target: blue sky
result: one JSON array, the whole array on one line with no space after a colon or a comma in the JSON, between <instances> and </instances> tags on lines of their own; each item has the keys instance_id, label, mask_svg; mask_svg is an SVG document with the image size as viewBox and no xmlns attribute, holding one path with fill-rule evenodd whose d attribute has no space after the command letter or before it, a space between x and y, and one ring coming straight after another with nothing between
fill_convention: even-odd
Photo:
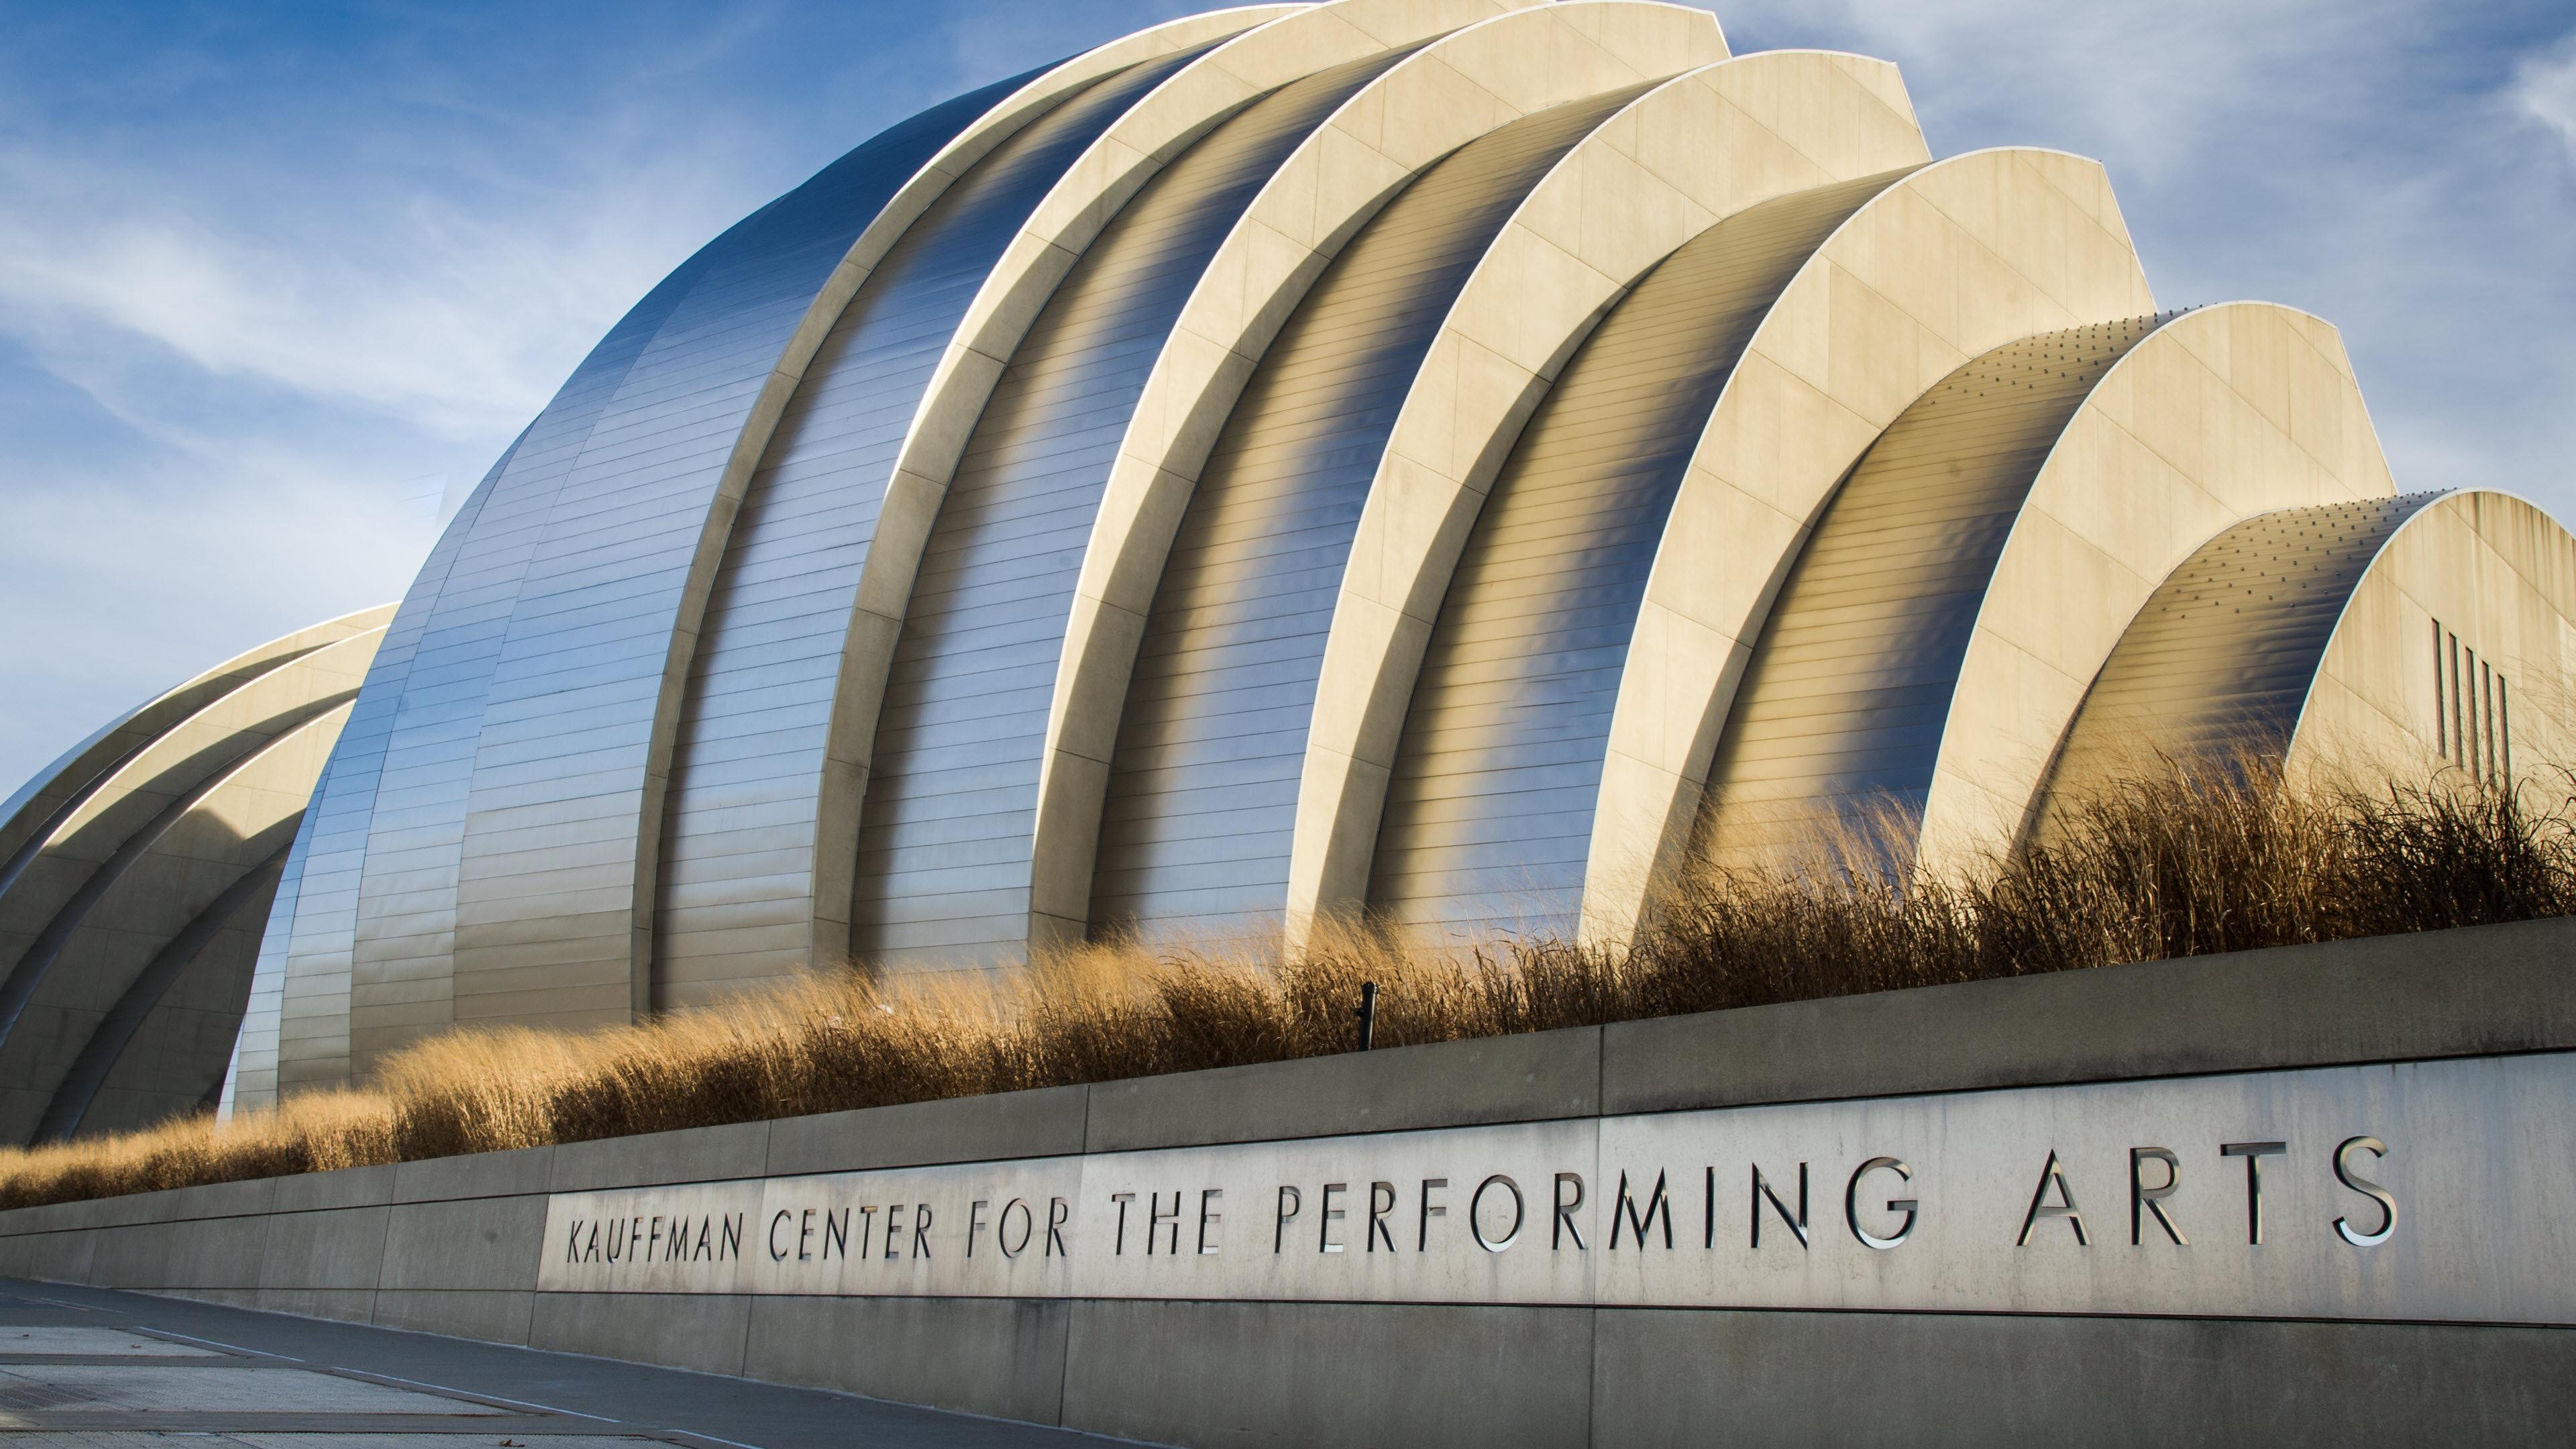
<instances>
[{"instance_id":1,"label":"blue sky","mask_svg":"<svg viewBox=\"0 0 2576 1449\"><path fill-rule=\"evenodd\" d=\"M313 620L400 595L445 513L624 307L703 240L891 121L948 95L1194 6L1126 0L948 0L944 3L84 5L0 4L0 469L0 794L114 712L236 650ZM2001 143L2047 144L2103 158L2164 305L2259 297L2316 310L2342 327L2402 487L2503 485L2576 521L2576 19L2562 1L2462 5L2403 0L1750 0L1718 9L1735 50L1817 45L1882 55L1902 65L1936 155Z\"/></svg>"}]
</instances>

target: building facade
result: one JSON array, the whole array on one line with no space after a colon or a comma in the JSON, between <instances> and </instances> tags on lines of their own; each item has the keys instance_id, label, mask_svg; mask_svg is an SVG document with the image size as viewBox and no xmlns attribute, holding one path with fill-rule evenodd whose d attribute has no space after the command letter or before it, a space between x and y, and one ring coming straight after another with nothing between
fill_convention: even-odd
<instances>
[{"instance_id":1,"label":"building facade","mask_svg":"<svg viewBox=\"0 0 2576 1449\"><path fill-rule=\"evenodd\" d=\"M34 782L9 809L0 908L10 1002L63 999L54 1027L11 1005L0 1050L29 1133L95 1129L138 1033L189 1030L232 1051L172 1088L248 1105L354 1078L420 1035L463 1024L589 1027L722 998L850 959L888 970L996 970L1053 945L1126 933L1252 936L1292 950L1320 918L1372 910L1431 934L1542 931L1624 939L1658 886L1695 853L1753 851L1852 801L1898 806L1911 859L1933 869L2010 846L2062 791L2130 751L2231 741L2502 776L2556 758L2576 634L2576 540L2506 494L2398 495L2335 329L2261 302L2161 311L2099 164L2044 148L1931 157L1893 65L1821 51L1732 55L1708 12L1639 0L1333 0L1188 16L956 99L889 129L707 244L621 319L471 495L397 608L332 624L346 668L303 665L297 808L244 826L243 867L190 912L67 906L94 875L143 883L68 818L141 767L157 704ZM124 955L73 974L62 946L115 930ZM188 935L224 900L221 949ZM133 1004L155 972L190 989Z\"/></svg>"}]
</instances>

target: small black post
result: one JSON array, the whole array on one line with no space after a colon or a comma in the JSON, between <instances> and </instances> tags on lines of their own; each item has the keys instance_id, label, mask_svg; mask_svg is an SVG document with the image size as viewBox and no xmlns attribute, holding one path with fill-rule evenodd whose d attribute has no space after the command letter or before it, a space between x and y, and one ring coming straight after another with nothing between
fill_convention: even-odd
<instances>
[{"instance_id":1,"label":"small black post","mask_svg":"<svg viewBox=\"0 0 2576 1449\"><path fill-rule=\"evenodd\" d=\"M1361 1004L1355 1013L1359 1022L1359 1050L1365 1052L1372 1048L1375 1016L1379 990L1378 984L1372 981L1363 983L1361 989Z\"/></svg>"}]
</instances>

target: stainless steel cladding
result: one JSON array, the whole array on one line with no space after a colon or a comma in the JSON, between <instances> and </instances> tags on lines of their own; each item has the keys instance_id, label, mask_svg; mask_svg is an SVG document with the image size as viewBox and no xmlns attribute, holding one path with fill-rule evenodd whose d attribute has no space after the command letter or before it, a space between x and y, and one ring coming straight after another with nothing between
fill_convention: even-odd
<instances>
[{"instance_id":1,"label":"stainless steel cladding","mask_svg":"<svg viewBox=\"0 0 2576 1449\"><path fill-rule=\"evenodd\" d=\"M1319 922L1360 911L1453 943L1508 930L1625 943L1694 853L1772 851L1812 824L1889 815L1891 854L1930 866L2012 846L2120 741L2250 746L2276 764L2337 748L2498 782L2576 749L2542 701L2575 659L2576 543L2530 506L2487 492L2398 501L2337 333L2291 309L2237 302L2163 322L2100 166L2039 148L1931 158L1893 66L1809 51L1732 58L1707 12L1641 0L1333 0L1183 16L930 110L876 137L708 244L622 318L468 499L389 622L341 623L229 663L101 731L0 810L0 1083L10 1132L92 1130L221 1080L236 1106L367 1076L408 1041L459 1024L590 1027L778 986L849 960L879 971L1004 970L1081 941L1231 937L1258 955L1305 950ZM228 1069L203 1062L238 1011Z\"/></svg>"},{"instance_id":2,"label":"stainless steel cladding","mask_svg":"<svg viewBox=\"0 0 2576 1449\"><path fill-rule=\"evenodd\" d=\"M857 861L854 946L871 956L922 965L977 964L1014 958L1029 932L1031 829L1047 714L1075 586L1102 489L1143 387L1207 262L1284 155L1357 89L1402 56L1391 52L1292 83L1242 109L1146 186L1068 274L1001 377L959 462L925 554L885 696Z\"/></svg>"},{"instance_id":3,"label":"stainless steel cladding","mask_svg":"<svg viewBox=\"0 0 2576 1449\"><path fill-rule=\"evenodd\" d=\"M1896 178L1883 176L1793 194L1737 213L1684 245L1639 284L1591 334L1533 416L1488 495L1450 585L1416 687L1376 849L1370 900L1397 919L1425 927L1570 931L1579 907L1610 720L1647 576L1676 489L1736 361L1782 289L1834 227Z\"/></svg>"},{"instance_id":4,"label":"stainless steel cladding","mask_svg":"<svg viewBox=\"0 0 2576 1449\"><path fill-rule=\"evenodd\" d=\"M950 338L985 277L1037 204L1099 134L1189 55L1138 66L1097 83L998 146L912 225L836 325L776 435L730 536L693 669L673 771L658 927L661 1002L682 1005L798 970L813 954L807 924L817 876L815 832L832 724L855 596L898 452Z\"/></svg>"},{"instance_id":5,"label":"stainless steel cladding","mask_svg":"<svg viewBox=\"0 0 2576 1449\"><path fill-rule=\"evenodd\" d=\"M1283 914L1308 716L1343 567L1371 480L1422 357L1468 275L1519 202L1564 152L1635 93L1624 90L1518 120L1446 157L1386 205L1325 272L1272 345L1212 451L1169 557L1125 706L1104 817L1091 914L1096 927L1147 932L1183 924L1217 933L1275 928Z\"/></svg>"},{"instance_id":6,"label":"stainless steel cladding","mask_svg":"<svg viewBox=\"0 0 2576 1449\"><path fill-rule=\"evenodd\" d=\"M1962 661L1994 568L2032 485L2071 418L2111 367L2162 320L2142 317L2031 337L1972 360L1935 386L1890 426L1830 499L1773 604L1718 747L1700 823L1703 850L1726 856L1783 845L1824 818L1855 830L1861 848L1910 858Z\"/></svg>"},{"instance_id":7,"label":"stainless steel cladding","mask_svg":"<svg viewBox=\"0 0 2576 1449\"><path fill-rule=\"evenodd\" d=\"M727 468L818 294L885 203L991 95L872 143L742 224L706 252L698 278L638 353L575 446L534 459L526 445L480 514L514 604L505 625L474 656L488 683L461 805L447 1014L460 1022L492 1018L583 1025L628 1020L643 994L632 967L661 803L667 673L686 662L721 524L741 486ZM439 977L439 932L381 928L362 889L352 1048L362 1062L442 1022L420 988Z\"/></svg>"}]
</instances>

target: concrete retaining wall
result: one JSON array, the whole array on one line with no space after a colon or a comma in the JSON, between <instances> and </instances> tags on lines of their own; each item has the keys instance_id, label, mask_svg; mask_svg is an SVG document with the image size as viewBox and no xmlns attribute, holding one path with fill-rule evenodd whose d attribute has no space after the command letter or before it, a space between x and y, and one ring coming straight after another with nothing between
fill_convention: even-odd
<instances>
[{"instance_id":1,"label":"concrete retaining wall","mask_svg":"<svg viewBox=\"0 0 2576 1449\"><path fill-rule=\"evenodd\" d=\"M2257 1437L2288 1443L2563 1440L2576 1428L2576 1331L2555 1328L2235 1319L1435 1305L539 1293L536 1254L548 1193L1657 1111L2576 1049L2576 922L2560 921L2280 950L841 1114L209 1187L0 1214L0 1274L145 1291L804 1384L1161 1441L1196 1444L1984 1443L2063 1435L2112 1444Z\"/></svg>"}]
</instances>

